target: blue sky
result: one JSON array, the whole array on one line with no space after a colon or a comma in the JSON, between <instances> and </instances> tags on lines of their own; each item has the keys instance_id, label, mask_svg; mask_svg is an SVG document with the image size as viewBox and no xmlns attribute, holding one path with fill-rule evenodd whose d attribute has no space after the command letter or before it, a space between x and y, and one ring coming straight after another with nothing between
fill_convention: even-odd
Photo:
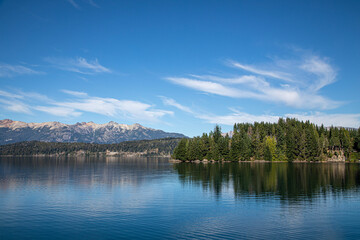
<instances>
[{"instance_id":1,"label":"blue sky","mask_svg":"<svg viewBox=\"0 0 360 240\"><path fill-rule=\"evenodd\" d=\"M208 132L218 123L224 131L230 131L234 122L275 121L280 117L295 117L301 120L310 120L318 124L360 127L360 1L148 1L63 0L49 1L28 1L6 0L0 2L0 117L29 122L59 121L65 123L88 122L104 123L110 121L128 124L139 123L146 126L193 136Z\"/></svg>"}]
</instances>

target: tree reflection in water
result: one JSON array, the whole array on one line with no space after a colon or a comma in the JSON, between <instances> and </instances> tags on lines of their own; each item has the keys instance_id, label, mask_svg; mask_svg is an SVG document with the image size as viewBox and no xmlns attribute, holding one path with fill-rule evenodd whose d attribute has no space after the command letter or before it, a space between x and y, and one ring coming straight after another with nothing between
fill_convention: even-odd
<instances>
[{"instance_id":1,"label":"tree reflection in water","mask_svg":"<svg viewBox=\"0 0 360 240\"><path fill-rule=\"evenodd\" d=\"M173 166L179 176L180 181L184 184L201 184L204 189L209 189L214 192L217 196L221 195L223 188L232 188L236 198L247 195L251 195L259 197L269 195L279 196L279 199L292 201L308 199L321 195L325 196L330 193L336 195L336 194L353 193L359 191L360 181L360 169L359 164L331 163L213 163L205 164L201 163L197 164L193 163L178 163Z\"/></svg>"}]
</instances>

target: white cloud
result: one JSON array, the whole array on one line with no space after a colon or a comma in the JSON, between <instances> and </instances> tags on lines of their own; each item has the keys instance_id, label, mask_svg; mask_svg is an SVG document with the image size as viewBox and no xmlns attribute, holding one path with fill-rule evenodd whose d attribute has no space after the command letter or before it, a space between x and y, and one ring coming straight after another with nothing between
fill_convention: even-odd
<instances>
[{"instance_id":1,"label":"white cloud","mask_svg":"<svg viewBox=\"0 0 360 240\"><path fill-rule=\"evenodd\" d=\"M164 105L172 106L177 108L185 112L189 113L193 113L193 112L190 108L180 104L174 100L174 99L161 96L161 98L163 102Z\"/></svg>"},{"instance_id":2,"label":"white cloud","mask_svg":"<svg viewBox=\"0 0 360 240\"><path fill-rule=\"evenodd\" d=\"M245 123L262 122L260 121L269 122L277 122L279 118L278 116L266 115L253 115L241 112L234 112L228 115L209 115L203 114L195 116L200 119L202 119L209 123L227 125L233 126L236 123Z\"/></svg>"},{"instance_id":3,"label":"white cloud","mask_svg":"<svg viewBox=\"0 0 360 240\"><path fill-rule=\"evenodd\" d=\"M34 109L40 111L53 115L63 117L77 117L81 115L83 113L75 111L74 109L61 107L57 107L41 106L35 106Z\"/></svg>"},{"instance_id":4,"label":"white cloud","mask_svg":"<svg viewBox=\"0 0 360 240\"><path fill-rule=\"evenodd\" d=\"M218 95L237 98L242 97L250 97L255 98L260 97L260 96L254 93L232 88L233 87L228 87L221 84L209 81L202 81L195 79L185 78L169 77L165 79L172 81L173 83L197 90L199 90L206 93L210 93Z\"/></svg>"},{"instance_id":5,"label":"white cloud","mask_svg":"<svg viewBox=\"0 0 360 240\"><path fill-rule=\"evenodd\" d=\"M237 84L241 85L241 89L238 87L225 86L227 85L208 81L203 81L196 79L171 77L167 79L177 84L190 88L204 92L233 98L246 98L255 99L267 102L272 102L281 103L291 107L309 109L330 109L335 108L341 105L341 103L336 101L331 100L316 94L285 85L278 87L272 87L269 83L264 80L256 78L247 78L246 82L243 78L221 78L213 76L199 76L202 78L210 79L226 83Z\"/></svg>"},{"instance_id":6,"label":"white cloud","mask_svg":"<svg viewBox=\"0 0 360 240\"><path fill-rule=\"evenodd\" d=\"M99 63L97 59L90 61L86 60L85 58L79 57L72 59L52 58L49 57L44 60L52 64L56 67L63 70L73 72L84 74L106 73L111 73L110 69L103 66Z\"/></svg>"},{"instance_id":7,"label":"white cloud","mask_svg":"<svg viewBox=\"0 0 360 240\"><path fill-rule=\"evenodd\" d=\"M283 104L291 107L303 109L318 109L323 110L336 108L344 103L332 100L319 94L320 89L332 83L336 80L336 72L332 66L325 59L312 55L297 61L278 60L272 64L268 64L268 66L273 66L274 70L262 70L256 67L242 64L232 61L231 64L236 67L257 75L238 75L230 77L226 77L209 75L195 75L193 74L186 78L182 77L167 77L166 79L176 84L204 92L234 98L246 98L260 100L268 103L271 102ZM274 77L278 80L273 82Z\"/></svg>"},{"instance_id":8,"label":"white cloud","mask_svg":"<svg viewBox=\"0 0 360 240\"><path fill-rule=\"evenodd\" d=\"M226 84L239 84L248 85L253 88L266 87L270 86L269 85L269 84L264 78L251 75L245 75L228 78L221 77L209 75L191 75L192 77L204 80L207 80L219 82Z\"/></svg>"},{"instance_id":9,"label":"white cloud","mask_svg":"<svg viewBox=\"0 0 360 240\"><path fill-rule=\"evenodd\" d=\"M3 107L9 111L13 112L29 114L32 114L31 109L30 111L30 106L29 106L18 100L12 99L9 100L3 99L0 98L0 103Z\"/></svg>"},{"instance_id":10,"label":"white cloud","mask_svg":"<svg viewBox=\"0 0 360 240\"><path fill-rule=\"evenodd\" d=\"M167 79L177 84L205 92L211 93L224 96L236 97L237 93L236 91L230 88L224 87L223 85L216 83L208 81L202 81L185 78L168 77Z\"/></svg>"},{"instance_id":11,"label":"white cloud","mask_svg":"<svg viewBox=\"0 0 360 240\"><path fill-rule=\"evenodd\" d=\"M309 121L318 125L324 124L324 126L339 126L350 127L359 128L360 126L360 114L329 114L318 112L314 113L292 114L287 114L284 116L292 118L296 118L299 120L304 121L309 120Z\"/></svg>"},{"instance_id":12,"label":"white cloud","mask_svg":"<svg viewBox=\"0 0 360 240\"><path fill-rule=\"evenodd\" d=\"M335 126L352 127L356 128L360 127L360 113L352 114L329 114L321 112L295 113L291 113L280 115L261 114L257 115L239 111L235 109L230 109L231 113L224 115L220 115L205 113L191 111L188 107L181 104L170 98L162 97L165 99L164 104L173 106L185 112L191 113L194 117L200 119L204 120L209 123L233 126L236 123L244 123L265 122L269 122L273 123L277 122L279 118L295 118L301 121L309 121L318 125L324 124L324 126Z\"/></svg>"},{"instance_id":13,"label":"white cloud","mask_svg":"<svg viewBox=\"0 0 360 240\"><path fill-rule=\"evenodd\" d=\"M23 96L18 94L10 93L6 91L0 90L0 97L3 97L15 99L17 98L18 99L22 99L23 97Z\"/></svg>"},{"instance_id":14,"label":"white cloud","mask_svg":"<svg viewBox=\"0 0 360 240\"><path fill-rule=\"evenodd\" d=\"M63 102L57 102L56 105L80 111L95 113L108 116L115 117L123 117L128 119L156 121L165 115L169 114L173 114L172 112L163 110L153 109L151 105L136 101L126 100L120 100L112 98L89 97L84 99L76 99L75 101Z\"/></svg>"},{"instance_id":15,"label":"white cloud","mask_svg":"<svg viewBox=\"0 0 360 240\"><path fill-rule=\"evenodd\" d=\"M233 61L230 60L229 62L230 66L232 66L246 71L260 75L267 77L283 80L291 82L293 82L293 80L291 78L291 74L274 70L263 70L253 66L247 65L246 65Z\"/></svg>"},{"instance_id":16,"label":"white cloud","mask_svg":"<svg viewBox=\"0 0 360 240\"><path fill-rule=\"evenodd\" d=\"M0 77L12 77L20 75L35 75L44 74L43 72L37 71L27 67L20 65L12 65L8 64L0 63Z\"/></svg>"},{"instance_id":17,"label":"white cloud","mask_svg":"<svg viewBox=\"0 0 360 240\"><path fill-rule=\"evenodd\" d=\"M151 105L142 102L129 100L121 100L113 98L106 98L89 96L87 93L68 90L61 90L72 97L66 101L58 101L51 99L44 95L36 93L18 91L16 94L0 90L0 106L10 111L31 114L32 110L44 112L52 115L66 117L77 117L86 112L93 113L118 118L149 122L156 122L166 115L173 115L174 112L155 108Z\"/></svg>"},{"instance_id":18,"label":"white cloud","mask_svg":"<svg viewBox=\"0 0 360 240\"><path fill-rule=\"evenodd\" d=\"M232 126L236 123L241 123L266 122L270 122L272 123L277 122L280 117L285 118L295 118L301 121L309 121L318 125L331 126L335 126L352 127L356 128L360 127L360 114L329 114L318 112L314 113L292 114L286 114L281 116L273 115L254 115L242 112L234 112L227 115L197 115L196 117L204 120L209 123L218 124L228 125Z\"/></svg>"},{"instance_id":19,"label":"white cloud","mask_svg":"<svg viewBox=\"0 0 360 240\"><path fill-rule=\"evenodd\" d=\"M305 60L305 62L299 67L302 69L317 76L317 81L315 81L309 86L309 90L313 91L317 91L326 86L336 81L336 72L328 63L316 56L313 56Z\"/></svg>"},{"instance_id":20,"label":"white cloud","mask_svg":"<svg viewBox=\"0 0 360 240\"><path fill-rule=\"evenodd\" d=\"M70 95L78 97L87 97L88 95L88 94L84 92L74 91L63 89L64 90L60 90L63 92Z\"/></svg>"},{"instance_id":21,"label":"white cloud","mask_svg":"<svg viewBox=\"0 0 360 240\"><path fill-rule=\"evenodd\" d=\"M48 103L54 101L45 95L34 92L25 92L18 90L16 91L19 96L24 99L25 97L27 100L31 100L33 102L37 101L46 102Z\"/></svg>"}]
</instances>

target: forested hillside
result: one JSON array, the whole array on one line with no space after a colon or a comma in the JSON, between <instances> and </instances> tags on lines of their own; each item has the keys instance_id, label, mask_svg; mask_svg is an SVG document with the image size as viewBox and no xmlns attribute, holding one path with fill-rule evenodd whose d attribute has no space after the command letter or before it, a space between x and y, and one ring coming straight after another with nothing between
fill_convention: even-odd
<instances>
[{"instance_id":1,"label":"forested hillside","mask_svg":"<svg viewBox=\"0 0 360 240\"><path fill-rule=\"evenodd\" d=\"M114 144L103 144L81 143L70 143L48 142L41 142L37 141L23 142L5 145L0 145L0 155L49 155L67 155L81 152L84 154L93 154L111 152L116 153L138 153L144 156L159 156L170 155L180 140L176 138L167 138L165 139L149 140L131 141Z\"/></svg>"},{"instance_id":2,"label":"forested hillside","mask_svg":"<svg viewBox=\"0 0 360 240\"><path fill-rule=\"evenodd\" d=\"M308 121L304 122L289 118L287 119L279 119L278 123L256 123L252 124L244 123L234 125L233 133L231 139L227 134L223 136L220 127L216 126L214 130L208 134L204 133L201 137L195 137L191 139L182 139L174 151L172 158L185 161L188 160L194 160L237 161L265 160L268 161L324 161L332 159L339 160L358 160L360 149L360 129L348 129L336 127L325 128L324 126L316 126Z\"/></svg>"}]
</instances>

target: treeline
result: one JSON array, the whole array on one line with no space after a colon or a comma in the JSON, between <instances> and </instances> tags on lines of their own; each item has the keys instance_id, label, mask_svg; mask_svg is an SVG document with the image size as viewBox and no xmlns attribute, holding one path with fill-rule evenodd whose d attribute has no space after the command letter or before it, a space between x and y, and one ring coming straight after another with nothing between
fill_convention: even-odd
<instances>
[{"instance_id":1,"label":"treeline","mask_svg":"<svg viewBox=\"0 0 360 240\"><path fill-rule=\"evenodd\" d=\"M198 160L231 161L248 161L255 160L278 161L287 161L291 162L295 160L304 161L324 161L330 158L342 156L349 160L356 160L359 158L360 146L360 129L348 129L335 127L327 128L315 125L308 121L304 122L289 118L285 119L280 118L277 123L263 123L265 122L251 124L247 123L239 123L234 125L232 136L222 134L220 126L216 126L214 130L208 134L204 133L201 137L195 137L191 139L182 139L176 147L172 156L175 159L186 161Z\"/></svg>"},{"instance_id":2,"label":"treeline","mask_svg":"<svg viewBox=\"0 0 360 240\"><path fill-rule=\"evenodd\" d=\"M148 140L130 141L113 144L104 144L82 143L75 142L73 143L45 142L36 141L13 143L15 144L0 145L0 155L15 155L19 156L32 155L51 155L55 154L66 155L82 151L86 154L92 154L110 152L135 153L142 153L143 156L157 156L170 155L181 139L175 138L166 138L164 139Z\"/></svg>"}]
</instances>

